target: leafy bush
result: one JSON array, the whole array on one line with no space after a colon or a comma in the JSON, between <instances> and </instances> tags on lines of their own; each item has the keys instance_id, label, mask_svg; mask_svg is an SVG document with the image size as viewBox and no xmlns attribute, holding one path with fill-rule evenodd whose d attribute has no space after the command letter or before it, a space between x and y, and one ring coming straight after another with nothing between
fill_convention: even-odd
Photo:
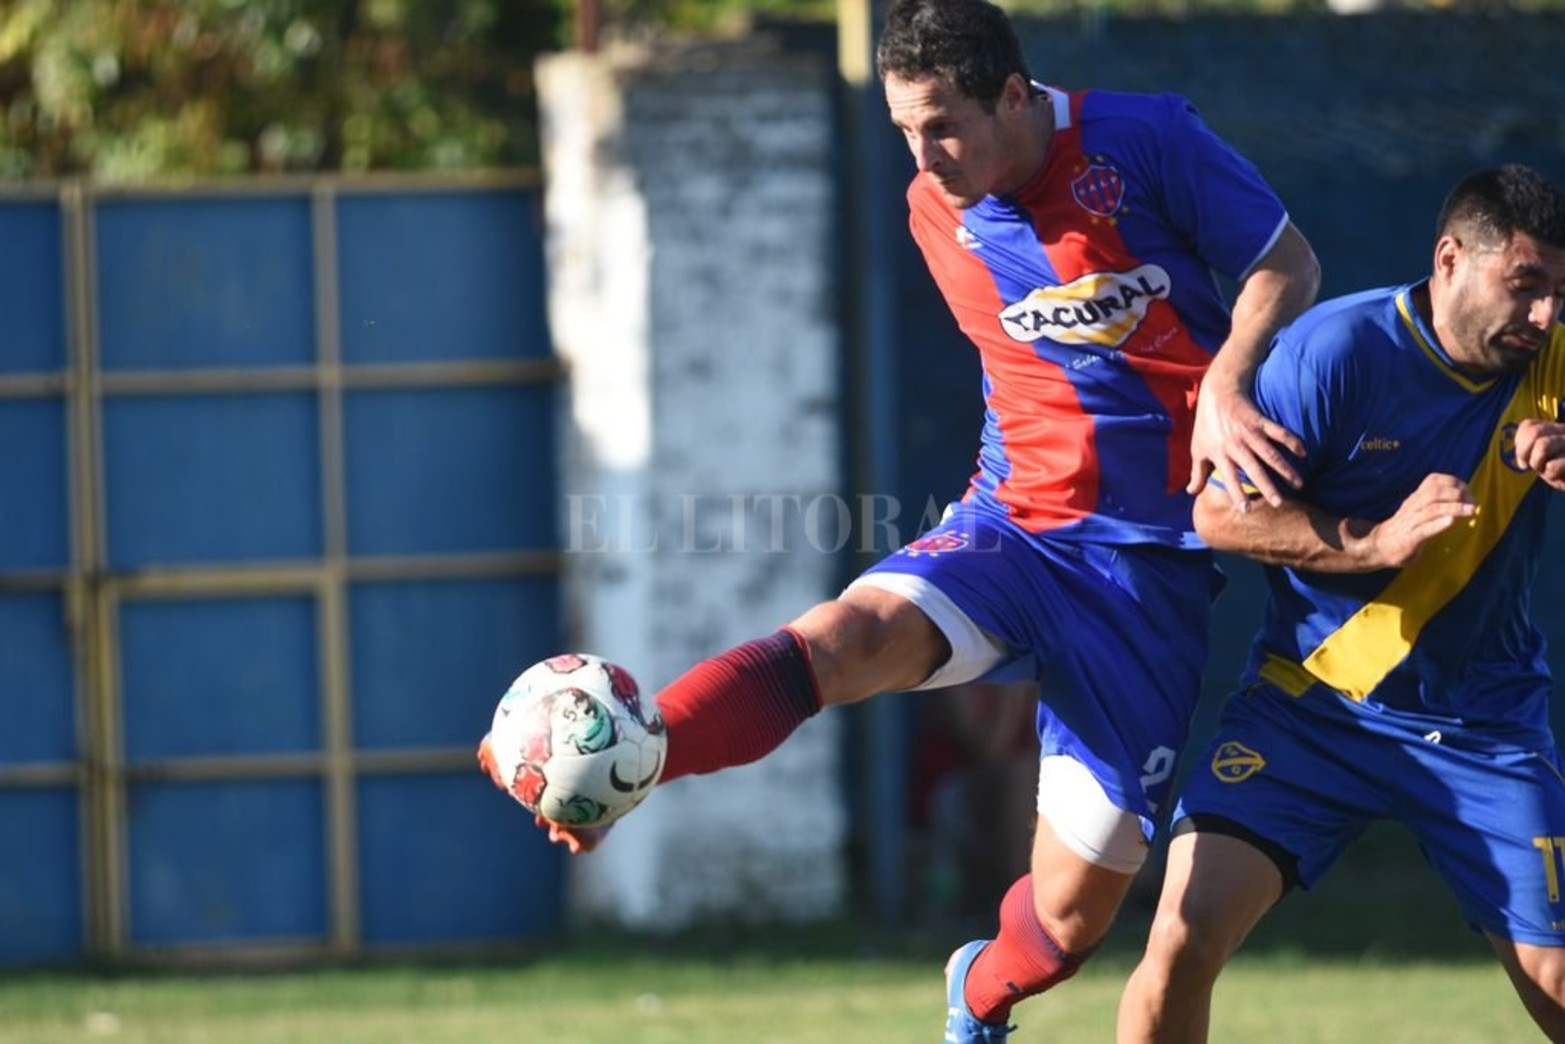
<instances>
[{"instance_id":1,"label":"leafy bush","mask_svg":"<svg viewBox=\"0 0 1565 1044\"><path fill-rule=\"evenodd\" d=\"M561 46L567 21L564 0L15 0L0 7L0 179L90 174L112 181L158 176L330 170L346 171L473 168L533 163L537 154L532 68L538 53Z\"/></svg>"}]
</instances>

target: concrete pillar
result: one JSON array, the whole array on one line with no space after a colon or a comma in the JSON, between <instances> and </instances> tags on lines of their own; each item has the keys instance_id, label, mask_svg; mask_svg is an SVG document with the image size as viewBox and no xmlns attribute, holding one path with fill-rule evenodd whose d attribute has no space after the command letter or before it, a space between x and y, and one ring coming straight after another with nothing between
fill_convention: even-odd
<instances>
[{"instance_id":1,"label":"concrete pillar","mask_svg":"<svg viewBox=\"0 0 1565 1044\"><path fill-rule=\"evenodd\" d=\"M544 134L551 322L556 348L570 369L564 519L571 640L628 667L646 690L658 690L695 662L773 629L837 590L840 501L839 334L836 312L831 54L792 52L755 41L655 51L550 56L537 67ZM573 907L577 913L640 928L673 929L707 916L804 919L836 915L844 902L846 809L839 764L839 720L827 712L758 764L661 786L594 854L572 862Z\"/></svg>"}]
</instances>

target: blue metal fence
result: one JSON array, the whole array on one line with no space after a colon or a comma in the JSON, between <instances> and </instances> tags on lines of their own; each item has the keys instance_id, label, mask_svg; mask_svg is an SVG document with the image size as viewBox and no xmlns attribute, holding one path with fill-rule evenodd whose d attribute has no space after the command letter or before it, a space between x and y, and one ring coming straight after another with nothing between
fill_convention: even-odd
<instances>
[{"instance_id":1,"label":"blue metal fence","mask_svg":"<svg viewBox=\"0 0 1565 1044\"><path fill-rule=\"evenodd\" d=\"M520 667L560 647L555 417L559 370L547 337L538 192L525 182L351 184L326 180L176 191L113 192L70 185L0 196L0 705L0 965L201 953L356 953L370 948L506 946L560 926L563 861L473 769L471 748L500 692Z\"/></svg>"}]
</instances>

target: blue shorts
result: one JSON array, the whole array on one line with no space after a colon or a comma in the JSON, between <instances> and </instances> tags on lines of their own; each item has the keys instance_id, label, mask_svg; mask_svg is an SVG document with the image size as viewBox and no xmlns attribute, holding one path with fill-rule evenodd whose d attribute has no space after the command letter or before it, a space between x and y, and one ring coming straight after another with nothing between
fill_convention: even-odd
<instances>
[{"instance_id":1,"label":"blue shorts","mask_svg":"<svg viewBox=\"0 0 1565 1044\"><path fill-rule=\"evenodd\" d=\"M1455 894L1465 918L1474 927L1514 941L1547 946L1565 945L1565 783L1557 749L1533 750L1421 730L1340 697L1315 691L1295 698L1262 681L1228 700L1209 749L1190 775L1174 818L1192 817L1195 829L1237 834L1269 852L1290 882L1312 886L1372 820L1395 820L1412 829L1427 860Z\"/></svg>"},{"instance_id":2,"label":"blue shorts","mask_svg":"<svg viewBox=\"0 0 1565 1044\"><path fill-rule=\"evenodd\" d=\"M1008 659L982 680L1015 679L1019 665L1039 681L1042 697L1036 721L1043 755L1066 754L1087 766L1115 806L1140 815L1148 838L1159 809L1164 805L1201 687L1211 603L1224 582L1210 552L1168 548L1158 545L1107 545L1027 533L1004 518L962 503L936 528L865 572L915 575L935 586L978 626L1004 644Z\"/></svg>"}]
</instances>

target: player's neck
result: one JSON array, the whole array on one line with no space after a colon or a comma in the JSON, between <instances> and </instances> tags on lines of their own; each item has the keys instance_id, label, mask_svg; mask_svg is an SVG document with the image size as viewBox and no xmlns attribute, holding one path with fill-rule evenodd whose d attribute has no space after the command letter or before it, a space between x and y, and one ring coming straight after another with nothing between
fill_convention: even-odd
<instances>
[{"instance_id":1,"label":"player's neck","mask_svg":"<svg viewBox=\"0 0 1565 1044\"><path fill-rule=\"evenodd\" d=\"M1451 353L1450 346L1453 341L1451 333L1440 320L1436 310L1436 299L1442 296L1442 288L1434 287L1434 279L1428 279L1414 286L1409 293L1409 303L1421 322L1433 335L1438 346L1448 359L1454 362L1456 357Z\"/></svg>"},{"instance_id":2,"label":"player's neck","mask_svg":"<svg viewBox=\"0 0 1565 1044\"><path fill-rule=\"evenodd\" d=\"M1432 300L1431 281L1426 279L1412 287L1408 295L1409 303L1420 320L1431 330L1435 330L1434 314Z\"/></svg>"},{"instance_id":3,"label":"player's neck","mask_svg":"<svg viewBox=\"0 0 1565 1044\"><path fill-rule=\"evenodd\" d=\"M1410 291L1410 302L1420 318L1433 333L1440 349L1455 369L1470 378L1482 381L1494 375L1472 360L1464 357L1465 353L1462 348L1463 341L1446 321L1450 314L1445 305L1448 288L1437 284L1437 278L1432 278Z\"/></svg>"},{"instance_id":4,"label":"player's neck","mask_svg":"<svg viewBox=\"0 0 1565 1044\"><path fill-rule=\"evenodd\" d=\"M1015 183L993 194L999 196L1016 195L1035 180L1047 162L1055 124L1052 98L1046 91L1031 98L1025 119L1020 127L1016 143L1017 158Z\"/></svg>"}]
</instances>

